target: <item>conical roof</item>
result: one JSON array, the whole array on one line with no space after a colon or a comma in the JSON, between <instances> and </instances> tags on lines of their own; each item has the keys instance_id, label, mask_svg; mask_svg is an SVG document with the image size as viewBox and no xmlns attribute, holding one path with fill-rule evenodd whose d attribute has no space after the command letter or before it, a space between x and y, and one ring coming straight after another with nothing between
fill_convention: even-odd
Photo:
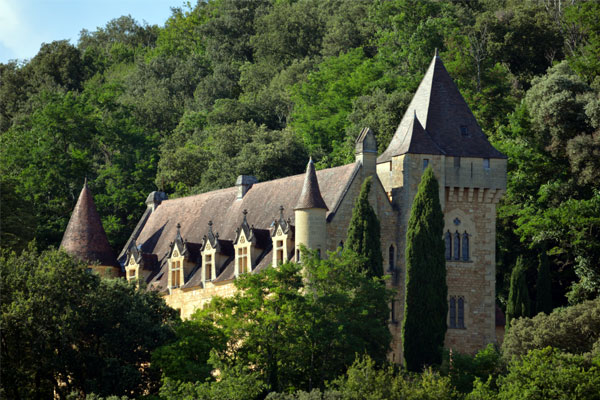
<instances>
[{"instance_id":1,"label":"conical roof","mask_svg":"<svg viewBox=\"0 0 600 400\"><path fill-rule=\"evenodd\" d=\"M84 261L91 263L97 263L104 266L118 266L115 255L109 243L94 202L92 194L88 187L86 182L81 192L63 237L60 247L70 254Z\"/></svg>"},{"instance_id":2,"label":"conical roof","mask_svg":"<svg viewBox=\"0 0 600 400\"><path fill-rule=\"evenodd\" d=\"M303 186L301 194L295 207L294 210L317 208L328 210L328 208L322 197L319 187L314 164L311 157L308 163Z\"/></svg>"},{"instance_id":3,"label":"conical roof","mask_svg":"<svg viewBox=\"0 0 600 400\"><path fill-rule=\"evenodd\" d=\"M436 53L410 104L407 109L388 147L378 158L378 162L385 162L390 160L393 156L402 154L406 150L402 143L407 143L405 136L410 134L409 127L413 122L415 113L424 129L435 143L446 155L462 157L495 158L507 158L490 144L464 99L445 68L441 59Z\"/></svg>"}]
</instances>

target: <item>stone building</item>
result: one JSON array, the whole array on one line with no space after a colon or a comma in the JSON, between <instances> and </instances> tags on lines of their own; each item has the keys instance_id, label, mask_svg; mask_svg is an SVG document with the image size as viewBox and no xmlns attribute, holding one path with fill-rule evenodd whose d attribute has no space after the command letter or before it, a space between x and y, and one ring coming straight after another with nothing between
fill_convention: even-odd
<instances>
[{"instance_id":1,"label":"stone building","mask_svg":"<svg viewBox=\"0 0 600 400\"><path fill-rule=\"evenodd\" d=\"M496 206L506 187L506 157L491 146L436 53L387 149L378 157L375 136L366 127L356 141L356 158L353 164L316 171L311 159L304 174L259 183L253 176L240 176L232 187L202 194L169 200L160 192L152 192L146 202L147 208L118 259L125 277L130 280L144 279L151 288L164 294L165 300L185 318L216 296L229 296L235 291L233 281L242 273L254 273L286 261L298 261L300 243L318 251L324 256L344 243L354 203L364 178L374 176L370 201L381 223L381 240L384 268L391 275L390 286L397 290L397 296L391 305L390 328L393 334L391 360L401 360L401 327L404 299L404 256L406 228L413 200L424 169L431 165L440 184L440 199L444 213L449 313L445 346L463 352L473 352L496 340L495 271L495 232ZM72 224L85 224L86 220L77 216L89 195L85 186L63 241L63 247L73 252L73 246L66 246L74 237ZM97 256L103 266L109 263Z\"/></svg>"}]
</instances>

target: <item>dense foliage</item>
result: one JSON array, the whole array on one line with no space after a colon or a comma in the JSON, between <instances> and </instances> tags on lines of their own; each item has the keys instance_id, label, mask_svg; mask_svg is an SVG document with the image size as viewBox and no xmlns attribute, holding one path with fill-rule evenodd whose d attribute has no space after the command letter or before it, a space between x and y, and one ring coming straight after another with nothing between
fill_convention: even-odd
<instances>
[{"instance_id":1,"label":"dense foliage","mask_svg":"<svg viewBox=\"0 0 600 400\"><path fill-rule=\"evenodd\" d=\"M323 388L325 383L338 377L353 363L356 354L368 354L379 364L385 362L391 338L388 325L390 295L382 278L372 278L359 268L361 257L346 249L342 254L331 253L328 259L322 260L315 254L306 254L301 265L287 262L276 268L269 268L259 273L242 275L234 282L238 291L232 298L214 298L210 305L194 314L188 330L178 332L179 337L176 343L160 349L154 354L157 361L176 351L179 357L160 361L160 366L171 367L173 361L182 360L182 369L162 368L166 380L160 392L169 399L184 395L210 399L211 394L230 386L232 391L241 390L239 386L250 380L257 387L267 388L271 391ZM187 375L188 371L210 371L216 367L225 374L216 382L202 382L207 378L212 378L209 374ZM205 343L195 345L202 334ZM212 346L212 358L204 350Z\"/></svg>"},{"instance_id":2,"label":"dense foliage","mask_svg":"<svg viewBox=\"0 0 600 400\"><path fill-rule=\"evenodd\" d=\"M412 371L419 371L425 366L441 363L445 336L447 328L446 319L448 314L446 272L445 247L442 237L443 236L444 220L439 199L439 186L430 165L424 172L412 205L406 235L406 273L404 318L402 328L402 340L406 367Z\"/></svg>"},{"instance_id":3,"label":"dense foliage","mask_svg":"<svg viewBox=\"0 0 600 400\"><path fill-rule=\"evenodd\" d=\"M380 225L378 218L369 202L369 195L372 183L372 177L367 177L363 183L359 194L354 205L347 235L346 247L364 258L364 263L358 267L365 271L369 277L383 277L383 261L381 252Z\"/></svg>"},{"instance_id":4,"label":"dense foliage","mask_svg":"<svg viewBox=\"0 0 600 400\"><path fill-rule=\"evenodd\" d=\"M40 253L30 247L20 255L4 252L0 258L2 330L1 347L1 362L2 397L15 399L26 398L46 399L55 396L64 400L72 391L82 395L93 393L104 395L129 395L134 396L157 391L160 377L159 371L149 367L151 352L168 341L173 333L172 327L177 318L175 311L168 307L157 293L139 290L124 280L103 280L86 271L86 267L63 252L53 250Z\"/></svg>"},{"instance_id":5,"label":"dense foliage","mask_svg":"<svg viewBox=\"0 0 600 400\"><path fill-rule=\"evenodd\" d=\"M526 268L523 262L523 257L518 257L516 266L513 269L511 275L509 293L506 310L506 323L507 329L509 328L513 319L521 317L530 317L530 297L526 282Z\"/></svg>"}]
</instances>

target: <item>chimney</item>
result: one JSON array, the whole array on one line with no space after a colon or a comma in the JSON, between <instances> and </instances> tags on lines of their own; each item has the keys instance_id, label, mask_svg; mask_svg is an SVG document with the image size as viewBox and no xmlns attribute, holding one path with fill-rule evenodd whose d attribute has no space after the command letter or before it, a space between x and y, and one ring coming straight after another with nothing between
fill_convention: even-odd
<instances>
[{"instance_id":1,"label":"chimney","mask_svg":"<svg viewBox=\"0 0 600 400\"><path fill-rule=\"evenodd\" d=\"M362 163L365 175L365 177L373 175L376 173L377 151L377 144L375 136L369 128L363 128L363 129L357 138L355 144L355 153L356 161Z\"/></svg>"},{"instance_id":2,"label":"chimney","mask_svg":"<svg viewBox=\"0 0 600 400\"><path fill-rule=\"evenodd\" d=\"M158 191L152 191L148 196L145 203L146 203L147 207L151 209L152 212L160 205L163 200L167 200L167 196L164 192Z\"/></svg>"},{"instance_id":3,"label":"chimney","mask_svg":"<svg viewBox=\"0 0 600 400\"><path fill-rule=\"evenodd\" d=\"M252 186L253 184L258 183L258 182L257 178L251 175L239 175L236 181L236 185L238 188L238 192L237 199L242 199L247 192Z\"/></svg>"}]
</instances>

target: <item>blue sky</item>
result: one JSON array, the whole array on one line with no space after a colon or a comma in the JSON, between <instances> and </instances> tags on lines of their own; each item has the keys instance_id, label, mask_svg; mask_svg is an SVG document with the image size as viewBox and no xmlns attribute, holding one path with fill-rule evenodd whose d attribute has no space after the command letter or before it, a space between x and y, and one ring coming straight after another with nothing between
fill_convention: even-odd
<instances>
[{"instance_id":1,"label":"blue sky","mask_svg":"<svg viewBox=\"0 0 600 400\"><path fill-rule=\"evenodd\" d=\"M92 32L98 27L102 27L110 20L125 15L130 15L140 23L156 24L162 26L171 13L170 7L180 7L184 4L184 0L0 0L0 62L5 64L8 60L15 59L23 60L32 58L38 51L42 43L47 43L57 40L67 39L76 45L81 29L87 29Z\"/></svg>"}]
</instances>

